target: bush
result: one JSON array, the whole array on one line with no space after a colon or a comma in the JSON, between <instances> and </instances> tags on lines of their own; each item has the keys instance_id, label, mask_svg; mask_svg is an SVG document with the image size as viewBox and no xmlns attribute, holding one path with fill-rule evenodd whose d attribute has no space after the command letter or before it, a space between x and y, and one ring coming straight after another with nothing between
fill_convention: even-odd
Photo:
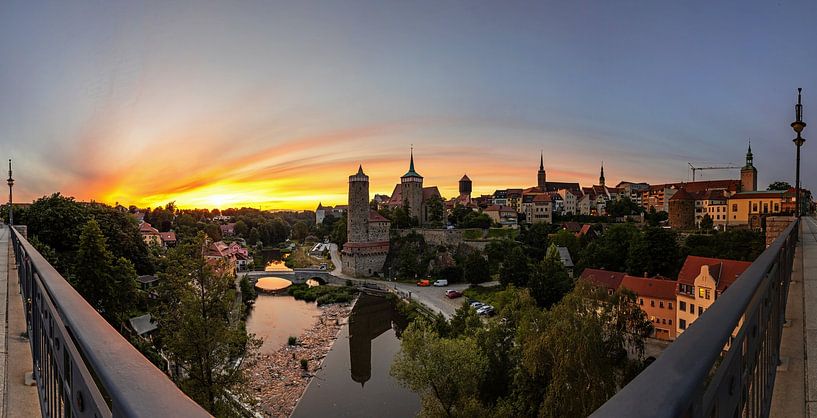
<instances>
[{"instance_id":1,"label":"bush","mask_svg":"<svg viewBox=\"0 0 817 418\"><path fill-rule=\"evenodd\" d=\"M306 359L301 359L300 361L300 365L303 370L306 371L308 370L308 360Z\"/></svg>"},{"instance_id":2,"label":"bush","mask_svg":"<svg viewBox=\"0 0 817 418\"><path fill-rule=\"evenodd\" d=\"M297 345L297 337L293 336L289 336L288 339L288 344L289 346L293 346Z\"/></svg>"},{"instance_id":3,"label":"bush","mask_svg":"<svg viewBox=\"0 0 817 418\"><path fill-rule=\"evenodd\" d=\"M347 303L351 301L353 297L358 291L355 287L322 286L310 287L304 284L296 284L289 287L289 294L298 300L303 300L307 302L311 302L315 301L319 305L338 303Z\"/></svg>"}]
</instances>

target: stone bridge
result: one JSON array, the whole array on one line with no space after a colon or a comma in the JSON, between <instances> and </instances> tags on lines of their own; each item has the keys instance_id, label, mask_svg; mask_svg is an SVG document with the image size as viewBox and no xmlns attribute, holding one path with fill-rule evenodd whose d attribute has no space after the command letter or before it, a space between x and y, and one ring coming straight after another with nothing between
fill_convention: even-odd
<instances>
[{"instance_id":1,"label":"stone bridge","mask_svg":"<svg viewBox=\"0 0 817 418\"><path fill-rule=\"evenodd\" d=\"M259 278L266 277L277 277L289 280L295 284L304 284L308 279L313 279L323 284L327 284L331 283L338 284L345 284L347 280L332 275L330 271L322 269L295 269L292 271L276 272L260 271L238 272L239 277L246 275L252 284L255 284Z\"/></svg>"}]
</instances>

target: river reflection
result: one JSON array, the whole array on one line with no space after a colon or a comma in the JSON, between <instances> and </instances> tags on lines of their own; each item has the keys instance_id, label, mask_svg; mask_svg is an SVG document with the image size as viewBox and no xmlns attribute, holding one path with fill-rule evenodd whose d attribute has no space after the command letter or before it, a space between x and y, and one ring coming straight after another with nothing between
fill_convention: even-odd
<instances>
[{"instance_id":1,"label":"river reflection","mask_svg":"<svg viewBox=\"0 0 817 418\"><path fill-rule=\"evenodd\" d=\"M263 343L259 351L264 354L270 354L286 344L289 336L300 336L316 322L320 314L319 308L313 303L296 300L292 296L284 295L278 296L260 293L246 322L247 331L263 339Z\"/></svg>"},{"instance_id":2,"label":"river reflection","mask_svg":"<svg viewBox=\"0 0 817 418\"><path fill-rule=\"evenodd\" d=\"M324 361L323 365L311 382L292 416L297 417L324 417L331 416L354 417L381 417L387 415L391 418L415 416L420 408L419 396L398 384L389 374L391 364L400 347L399 333L407 322L394 310L394 303L382 297L361 294L349 318L349 324L342 329L341 334Z\"/></svg>"}]
</instances>

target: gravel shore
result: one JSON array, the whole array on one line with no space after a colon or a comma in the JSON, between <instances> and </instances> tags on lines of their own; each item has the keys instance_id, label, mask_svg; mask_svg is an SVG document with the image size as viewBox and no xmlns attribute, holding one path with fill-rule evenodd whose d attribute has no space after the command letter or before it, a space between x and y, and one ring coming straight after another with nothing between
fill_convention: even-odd
<instances>
[{"instance_id":1,"label":"gravel shore","mask_svg":"<svg viewBox=\"0 0 817 418\"><path fill-rule=\"evenodd\" d=\"M314 325L297 338L299 342L294 346L285 345L273 353L259 356L255 365L249 372L250 381L249 385L257 401L255 410L264 416L275 417L286 417L290 416L312 377L322 365L323 360L337 338L340 328L345 325L351 310L351 304L333 304L320 307L321 313ZM306 359L308 363L307 371L301 368L301 359Z\"/></svg>"}]
</instances>

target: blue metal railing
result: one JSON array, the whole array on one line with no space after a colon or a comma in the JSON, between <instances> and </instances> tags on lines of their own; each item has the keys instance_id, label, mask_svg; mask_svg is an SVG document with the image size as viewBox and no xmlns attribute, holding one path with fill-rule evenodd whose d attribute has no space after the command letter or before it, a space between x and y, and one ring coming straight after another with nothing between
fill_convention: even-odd
<instances>
[{"instance_id":1,"label":"blue metal railing","mask_svg":"<svg viewBox=\"0 0 817 418\"><path fill-rule=\"evenodd\" d=\"M99 315L20 233L10 227L24 303L24 307L33 360L33 367L43 417L159 417L163 416L186 417L205 417L210 415L173 384L171 380L151 363Z\"/></svg>"},{"instance_id":2,"label":"blue metal railing","mask_svg":"<svg viewBox=\"0 0 817 418\"><path fill-rule=\"evenodd\" d=\"M594 413L590 417L768 417L777 367L789 285L799 229L799 219L788 227L718 299L715 303L665 350L660 357Z\"/></svg>"}]
</instances>

